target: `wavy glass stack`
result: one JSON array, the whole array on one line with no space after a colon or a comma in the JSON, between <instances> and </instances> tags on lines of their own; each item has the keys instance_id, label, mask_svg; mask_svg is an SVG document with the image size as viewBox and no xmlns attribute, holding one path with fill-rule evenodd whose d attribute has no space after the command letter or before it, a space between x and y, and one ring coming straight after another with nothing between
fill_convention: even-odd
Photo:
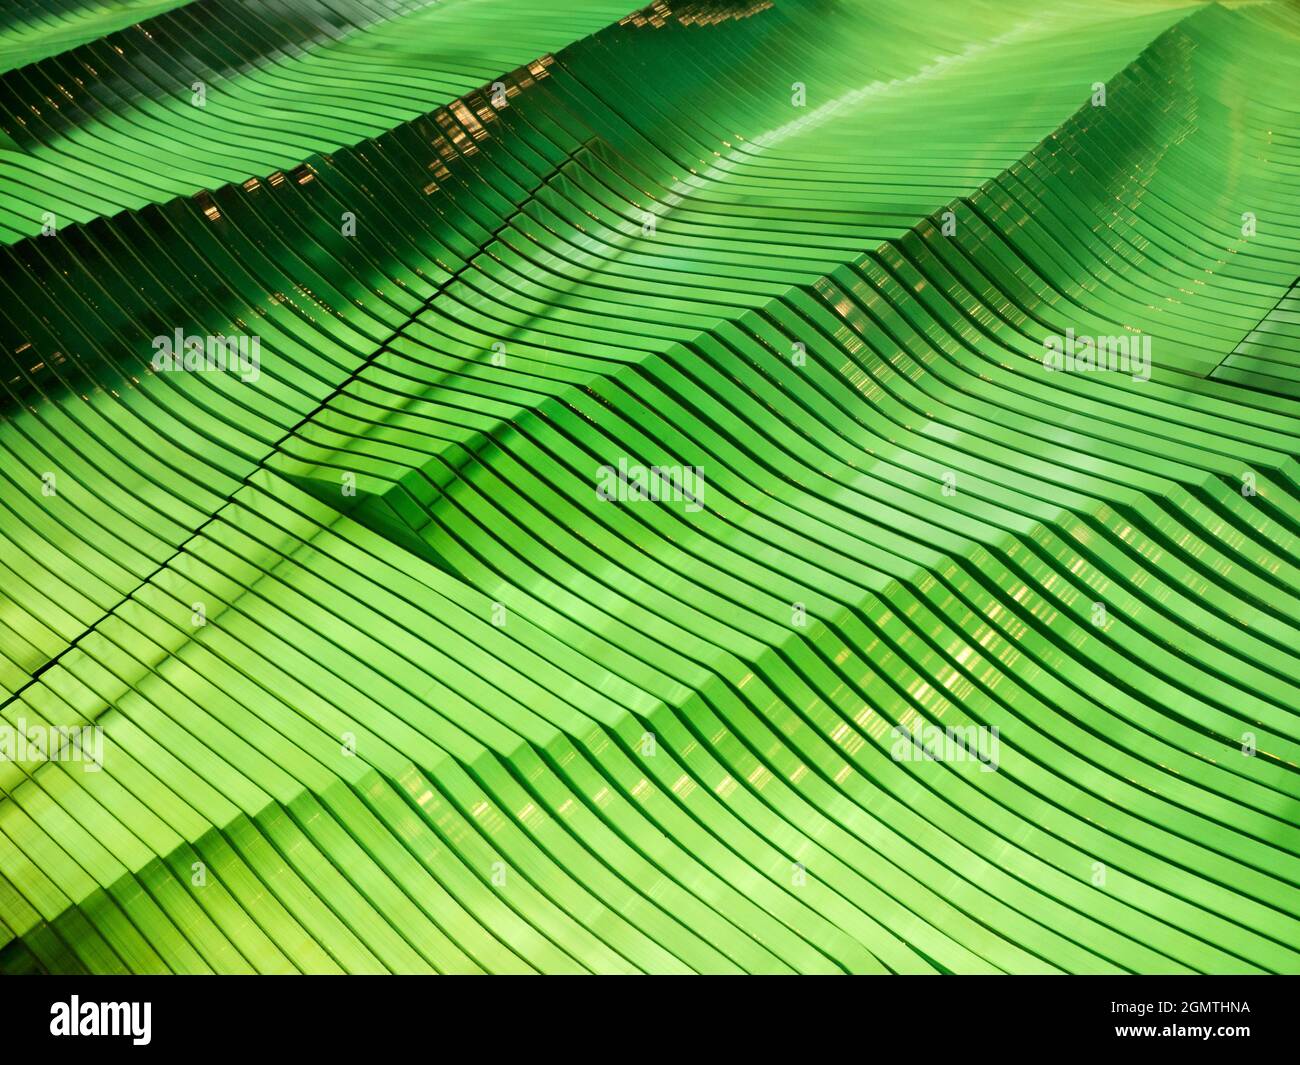
<instances>
[{"instance_id":1,"label":"wavy glass stack","mask_svg":"<svg viewBox=\"0 0 1300 1065\"><path fill-rule=\"evenodd\" d=\"M1300 260L1300 13L1286 2L1215 5L1148 0L745 0L656 4L631 14L615 0L47 0L0 14L0 723L10 737L99 728L100 760L9 755L0 764L0 971L1300 972ZM159 365L156 338L255 338L245 372ZM1150 362L1129 372L1051 368L1052 344L1068 337L1121 339ZM657 500L629 487L649 467L666 471Z\"/></svg>"}]
</instances>

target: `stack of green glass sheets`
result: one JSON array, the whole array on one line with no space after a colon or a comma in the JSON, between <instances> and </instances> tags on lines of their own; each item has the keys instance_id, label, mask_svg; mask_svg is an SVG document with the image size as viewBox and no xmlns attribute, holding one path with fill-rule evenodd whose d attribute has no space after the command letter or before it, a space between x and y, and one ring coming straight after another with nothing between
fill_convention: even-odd
<instances>
[{"instance_id":1,"label":"stack of green glass sheets","mask_svg":"<svg viewBox=\"0 0 1300 1065\"><path fill-rule=\"evenodd\" d=\"M1168 0L660 0L632 14L616 0L31 0L0 16L0 972L1300 972L1300 10L1285 1L1215 5Z\"/></svg>"}]
</instances>

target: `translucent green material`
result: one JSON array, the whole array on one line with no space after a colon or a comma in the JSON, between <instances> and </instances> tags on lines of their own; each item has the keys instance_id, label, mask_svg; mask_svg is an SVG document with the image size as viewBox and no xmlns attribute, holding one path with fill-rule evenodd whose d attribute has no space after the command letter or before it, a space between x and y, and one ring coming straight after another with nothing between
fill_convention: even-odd
<instances>
[{"instance_id":1,"label":"translucent green material","mask_svg":"<svg viewBox=\"0 0 1300 1065\"><path fill-rule=\"evenodd\" d=\"M0 405L0 724L103 727L102 769L66 760L0 761L0 971L1300 972L1300 524L1297 287L1300 265L1300 17L1293 6L1125 2L661 1L631 16L609 2L274 3L196 0L118 30L90 3L46 7L73 35L30 66L33 17L1 23L0 145ZM175 333L259 339L257 375L159 369L152 340ZM1150 341L1149 372L1047 370L1049 342L1068 336ZM903 739L919 724L993 738L995 758L911 756ZM696 470L689 494L606 498L608 469Z\"/></svg>"}]
</instances>

